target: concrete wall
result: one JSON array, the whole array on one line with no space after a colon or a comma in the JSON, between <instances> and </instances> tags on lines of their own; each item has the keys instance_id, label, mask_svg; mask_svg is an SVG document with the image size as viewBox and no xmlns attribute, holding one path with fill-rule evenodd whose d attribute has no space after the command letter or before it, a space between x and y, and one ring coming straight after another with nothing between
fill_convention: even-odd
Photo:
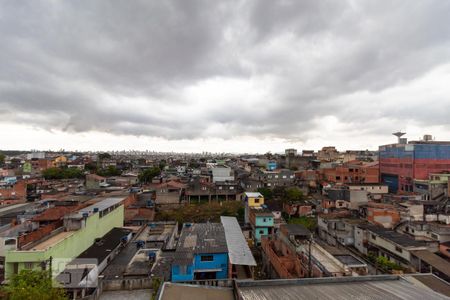
<instances>
[{"instance_id":1,"label":"concrete wall","mask_svg":"<svg viewBox=\"0 0 450 300\"><path fill-rule=\"evenodd\" d=\"M367 240L367 235L366 231L358 227L356 227L354 231L354 247L360 252L366 255L367 255L367 248L365 244L368 239Z\"/></svg>"}]
</instances>

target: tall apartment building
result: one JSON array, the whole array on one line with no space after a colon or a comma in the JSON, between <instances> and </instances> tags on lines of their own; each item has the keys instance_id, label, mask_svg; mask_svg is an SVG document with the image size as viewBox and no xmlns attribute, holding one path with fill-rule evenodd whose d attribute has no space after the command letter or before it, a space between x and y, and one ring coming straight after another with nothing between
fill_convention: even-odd
<instances>
[{"instance_id":1,"label":"tall apartment building","mask_svg":"<svg viewBox=\"0 0 450 300\"><path fill-rule=\"evenodd\" d=\"M395 144L385 145L379 147L379 152L380 174L381 182L387 184L390 192L413 192L414 179L428 179L429 174L446 172L450 171L450 141L433 141L429 135L425 135L423 140L406 142L406 139L400 137L403 133L396 133L395 135L399 136L399 141Z\"/></svg>"}]
</instances>

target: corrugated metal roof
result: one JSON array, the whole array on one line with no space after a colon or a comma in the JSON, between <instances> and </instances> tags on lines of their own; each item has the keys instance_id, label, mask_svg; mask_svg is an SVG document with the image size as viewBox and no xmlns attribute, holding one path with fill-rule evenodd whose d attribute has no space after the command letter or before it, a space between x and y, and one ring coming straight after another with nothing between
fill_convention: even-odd
<instances>
[{"instance_id":1,"label":"corrugated metal roof","mask_svg":"<svg viewBox=\"0 0 450 300\"><path fill-rule=\"evenodd\" d=\"M257 266L256 262L248 245L244 237L241 229L235 217L231 217L221 216L221 222L224 228L227 245L229 253L229 258L231 263L236 265L240 265Z\"/></svg>"},{"instance_id":2,"label":"corrugated metal roof","mask_svg":"<svg viewBox=\"0 0 450 300\"><path fill-rule=\"evenodd\" d=\"M228 250L223 227L220 223L198 223L188 226L184 226L179 238L177 248L177 252L190 252L195 254L218 253L227 253Z\"/></svg>"},{"instance_id":3,"label":"corrugated metal roof","mask_svg":"<svg viewBox=\"0 0 450 300\"><path fill-rule=\"evenodd\" d=\"M94 204L80 210L78 212L82 214L82 213L86 212L88 213L92 213L96 207L99 210L97 211L102 211L106 209L119 203L124 200L124 197L109 197Z\"/></svg>"},{"instance_id":4,"label":"corrugated metal roof","mask_svg":"<svg viewBox=\"0 0 450 300\"><path fill-rule=\"evenodd\" d=\"M448 277L450 277L450 263L446 260L439 256L427 250L419 250L415 251L412 251L412 254L444 274Z\"/></svg>"},{"instance_id":5,"label":"corrugated metal roof","mask_svg":"<svg viewBox=\"0 0 450 300\"><path fill-rule=\"evenodd\" d=\"M263 197L263 195L261 193L257 192L245 192L245 194L247 197L258 198Z\"/></svg>"},{"instance_id":6,"label":"corrugated metal roof","mask_svg":"<svg viewBox=\"0 0 450 300\"><path fill-rule=\"evenodd\" d=\"M320 299L340 300L355 299L374 299L372 300L423 299L431 300L438 299L450 299L441 294L420 287L412 284L403 279L397 280L353 281L341 282L337 280L336 283L330 282L323 283L276 285L277 284L270 284L254 286L246 286L238 287L239 293L243 300L274 300L281 299L285 300Z\"/></svg>"},{"instance_id":7,"label":"corrugated metal roof","mask_svg":"<svg viewBox=\"0 0 450 300\"><path fill-rule=\"evenodd\" d=\"M15 204L6 206L2 206L0 209L0 213L12 211L11 210L33 205L30 203L21 203L19 204Z\"/></svg>"}]
</instances>

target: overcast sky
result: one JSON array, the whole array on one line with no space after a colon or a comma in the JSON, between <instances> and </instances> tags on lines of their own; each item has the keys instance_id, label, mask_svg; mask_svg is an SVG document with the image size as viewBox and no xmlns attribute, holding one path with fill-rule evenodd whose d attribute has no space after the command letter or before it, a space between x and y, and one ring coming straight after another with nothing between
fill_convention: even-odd
<instances>
[{"instance_id":1,"label":"overcast sky","mask_svg":"<svg viewBox=\"0 0 450 300\"><path fill-rule=\"evenodd\" d=\"M427 132L439 139L450 139L450 1L347 1L287 0L231 1L149 1L31 1L1 1L0 9L0 149L48 149L111 150L134 149L189 152L279 152L286 148L315 149L334 144L339 149L377 149L378 145L396 141L391 133L399 130L406 131L408 139L416 139Z\"/></svg>"}]
</instances>

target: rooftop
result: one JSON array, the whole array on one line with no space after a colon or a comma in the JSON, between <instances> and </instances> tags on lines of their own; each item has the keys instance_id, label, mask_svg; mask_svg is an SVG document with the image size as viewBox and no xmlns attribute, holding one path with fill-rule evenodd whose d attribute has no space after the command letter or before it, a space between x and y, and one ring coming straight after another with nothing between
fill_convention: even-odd
<instances>
[{"instance_id":1,"label":"rooftop","mask_svg":"<svg viewBox=\"0 0 450 300\"><path fill-rule=\"evenodd\" d=\"M255 266L257 265L252 253L244 237L241 229L235 217L221 216L221 222L223 226L225 233L226 241L228 248L229 253L229 257L231 264L240 265L244 265Z\"/></svg>"},{"instance_id":2,"label":"rooftop","mask_svg":"<svg viewBox=\"0 0 450 300\"><path fill-rule=\"evenodd\" d=\"M108 208L118 204L122 202L125 199L122 197L109 197L94 204L79 210L79 214L87 213L91 213L95 211L93 210L103 211Z\"/></svg>"},{"instance_id":3,"label":"rooftop","mask_svg":"<svg viewBox=\"0 0 450 300\"><path fill-rule=\"evenodd\" d=\"M247 197L256 198L263 198L263 195L261 193L257 192L245 192L245 194Z\"/></svg>"},{"instance_id":4,"label":"rooftop","mask_svg":"<svg viewBox=\"0 0 450 300\"><path fill-rule=\"evenodd\" d=\"M408 275L407 278L408 281L412 281L416 280L418 281L425 286L444 295L448 297L450 297L450 284L445 281L434 275L430 274L418 273L420 274L416 274Z\"/></svg>"},{"instance_id":5,"label":"rooftop","mask_svg":"<svg viewBox=\"0 0 450 300\"><path fill-rule=\"evenodd\" d=\"M80 254L77 258L93 258L97 259L100 264L111 252L113 250L120 244L122 237L126 236L131 233L131 230L120 228L113 228L90 247Z\"/></svg>"},{"instance_id":6,"label":"rooftop","mask_svg":"<svg viewBox=\"0 0 450 300\"><path fill-rule=\"evenodd\" d=\"M188 252L196 254L205 253L223 253L228 252L224 228L221 223L197 223L192 225L184 224L177 246L177 252Z\"/></svg>"},{"instance_id":7,"label":"rooftop","mask_svg":"<svg viewBox=\"0 0 450 300\"><path fill-rule=\"evenodd\" d=\"M366 264L357 258L352 255L348 255L344 254L342 255L334 255L334 257L344 264L348 266L359 266L366 265Z\"/></svg>"},{"instance_id":8,"label":"rooftop","mask_svg":"<svg viewBox=\"0 0 450 300\"><path fill-rule=\"evenodd\" d=\"M393 242L398 245L405 247L422 247L426 246L425 242L421 241L417 241L410 237L404 234L399 233L395 231L386 229L372 225L360 225L361 228L364 228L380 236L385 239Z\"/></svg>"},{"instance_id":9,"label":"rooftop","mask_svg":"<svg viewBox=\"0 0 450 300\"><path fill-rule=\"evenodd\" d=\"M304 226L300 224L283 224L282 227L283 228L287 231L288 235L302 236L309 237L311 236L311 232Z\"/></svg>"},{"instance_id":10,"label":"rooftop","mask_svg":"<svg viewBox=\"0 0 450 300\"><path fill-rule=\"evenodd\" d=\"M298 279L250 280L236 280L232 282L222 282L226 287L209 287L205 285L165 283L157 299L161 300L172 299L191 299L196 300L203 299L207 300L214 299L271 300L294 300L311 299L338 300L357 299L390 300L407 299L405 300L422 299L433 300L450 298L445 296L448 291L448 284L438 279L435 275L428 274L423 278L416 278L411 281L411 276L382 275L374 276L346 277L333 277Z\"/></svg>"},{"instance_id":11,"label":"rooftop","mask_svg":"<svg viewBox=\"0 0 450 300\"><path fill-rule=\"evenodd\" d=\"M450 277L450 262L443 258L427 250L417 250L412 252L414 256L418 257L420 259L430 265L435 269L436 269L444 274L448 277Z\"/></svg>"},{"instance_id":12,"label":"rooftop","mask_svg":"<svg viewBox=\"0 0 450 300\"><path fill-rule=\"evenodd\" d=\"M0 214L5 213L7 213L13 210L18 209L23 209L27 207L32 205L32 203L19 203L21 204L16 204L4 206L0 206Z\"/></svg>"},{"instance_id":13,"label":"rooftop","mask_svg":"<svg viewBox=\"0 0 450 300\"><path fill-rule=\"evenodd\" d=\"M159 300L201 300L214 300L218 299L225 300L233 300L235 299L232 288L225 288L205 286L195 285L178 284L174 283L166 282L163 286Z\"/></svg>"},{"instance_id":14,"label":"rooftop","mask_svg":"<svg viewBox=\"0 0 450 300\"><path fill-rule=\"evenodd\" d=\"M400 277L386 276L362 276L360 277L320 278L306 279L280 280L266 280L250 282L246 281L237 282L238 290L239 294L243 300L271 300L284 299L282 300L321 299L339 300L356 299L390 300L399 299L448 299L444 296L422 286L415 285Z\"/></svg>"},{"instance_id":15,"label":"rooftop","mask_svg":"<svg viewBox=\"0 0 450 300\"><path fill-rule=\"evenodd\" d=\"M31 248L33 249L30 250L37 250L39 251L46 250L57 244L64 239L70 236L75 233L72 231L63 231L53 236L46 240L45 240L38 244Z\"/></svg>"},{"instance_id":16,"label":"rooftop","mask_svg":"<svg viewBox=\"0 0 450 300\"><path fill-rule=\"evenodd\" d=\"M49 208L32 219L32 221L36 222L43 221L56 221L61 219L67 214L74 211L79 207L77 206L55 206L57 207L53 207Z\"/></svg>"}]
</instances>

